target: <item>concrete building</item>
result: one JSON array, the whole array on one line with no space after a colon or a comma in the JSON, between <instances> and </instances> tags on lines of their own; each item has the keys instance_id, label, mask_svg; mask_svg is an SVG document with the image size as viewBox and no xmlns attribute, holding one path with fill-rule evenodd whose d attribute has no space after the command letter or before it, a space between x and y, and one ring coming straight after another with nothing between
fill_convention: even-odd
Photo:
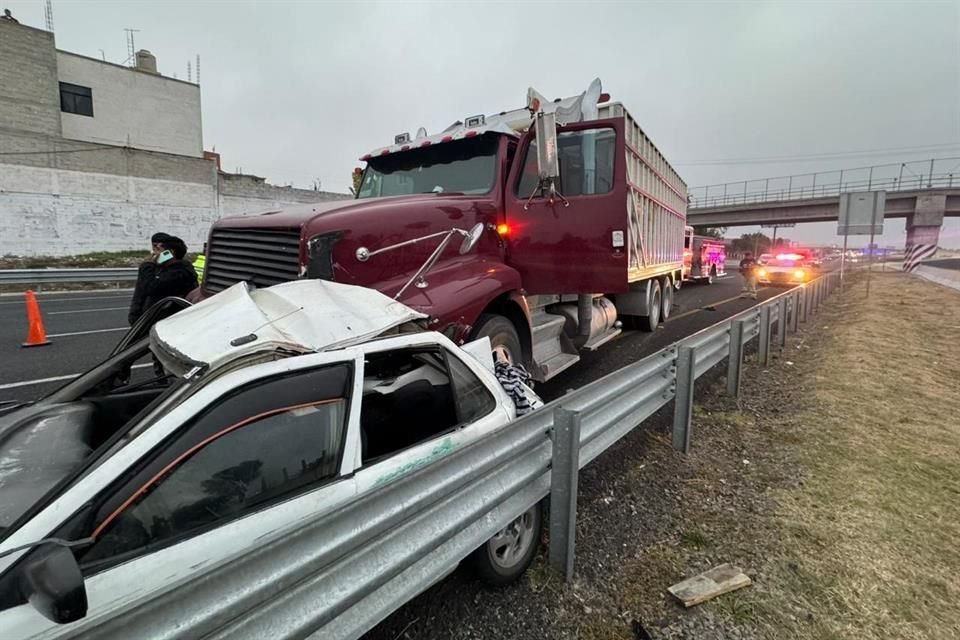
<instances>
[{"instance_id":1,"label":"concrete building","mask_svg":"<svg viewBox=\"0 0 960 640\"><path fill-rule=\"evenodd\" d=\"M156 59L149 52L141 51L137 54L137 67L130 68L58 50L56 57L58 74L62 136L69 139L121 146L202 158L203 149L200 89L199 85L163 76L156 72Z\"/></svg>"},{"instance_id":2,"label":"concrete building","mask_svg":"<svg viewBox=\"0 0 960 640\"><path fill-rule=\"evenodd\" d=\"M249 214L290 204L315 202L350 197L343 194L271 186L262 178L221 173L216 156L203 152L200 86L158 74L156 57L144 50L137 53L136 67L127 67L57 50L52 33L0 20L0 165L0 255L61 255L145 247L149 234L161 230L183 237L193 249L201 246L211 224L221 216Z\"/></svg>"}]
</instances>

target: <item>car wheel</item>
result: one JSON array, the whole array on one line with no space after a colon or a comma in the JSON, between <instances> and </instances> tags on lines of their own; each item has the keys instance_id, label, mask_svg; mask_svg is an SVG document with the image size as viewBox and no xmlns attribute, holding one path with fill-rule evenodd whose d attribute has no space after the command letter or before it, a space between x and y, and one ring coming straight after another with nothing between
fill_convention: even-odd
<instances>
[{"instance_id":1,"label":"car wheel","mask_svg":"<svg viewBox=\"0 0 960 640\"><path fill-rule=\"evenodd\" d=\"M539 547L542 530L542 506L538 503L516 518L484 544L481 548L477 549L471 557L474 568L480 577L489 584L497 586L513 582L523 574L532 562Z\"/></svg>"},{"instance_id":2,"label":"car wheel","mask_svg":"<svg viewBox=\"0 0 960 640\"><path fill-rule=\"evenodd\" d=\"M650 281L650 298L648 307L649 311L649 315L639 317L640 327L643 331L654 331L659 325L661 306L661 293L659 280L654 279Z\"/></svg>"},{"instance_id":3,"label":"car wheel","mask_svg":"<svg viewBox=\"0 0 960 640\"><path fill-rule=\"evenodd\" d=\"M671 283L671 278L667 275L663 280L661 287L662 298L661 313L661 318L662 322L666 322L671 314L674 298L674 289Z\"/></svg>"},{"instance_id":4,"label":"car wheel","mask_svg":"<svg viewBox=\"0 0 960 640\"><path fill-rule=\"evenodd\" d=\"M493 356L495 361L504 361L511 364L523 362L522 348L518 334L512 323L505 317L494 314L481 314L471 334L474 339L485 337L490 338Z\"/></svg>"}]
</instances>

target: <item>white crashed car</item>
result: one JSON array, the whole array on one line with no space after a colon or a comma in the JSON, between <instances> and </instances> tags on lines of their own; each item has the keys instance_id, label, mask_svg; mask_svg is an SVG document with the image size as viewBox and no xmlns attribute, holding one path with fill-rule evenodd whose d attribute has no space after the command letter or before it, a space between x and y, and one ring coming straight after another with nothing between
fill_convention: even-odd
<instances>
[{"instance_id":1,"label":"white crashed car","mask_svg":"<svg viewBox=\"0 0 960 640\"><path fill-rule=\"evenodd\" d=\"M0 638L82 636L85 623L119 611L129 598L183 582L212 561L209 550L230 558L257 544L259 537L302 519L305 514L334 509L381 484L393 481L513 421L516 406L495 375L487 339L460 348L442 335L416 327L421 314L372 290L308 279L250 292L242 283L154 325L152 333L38 403L0 417ZM524 514L471 556L481 575L496 583L517 578L531 562L539 542L542 518L537 506ZM164 365L157 378L153 355Z\"/></svg>"}]
</instances>

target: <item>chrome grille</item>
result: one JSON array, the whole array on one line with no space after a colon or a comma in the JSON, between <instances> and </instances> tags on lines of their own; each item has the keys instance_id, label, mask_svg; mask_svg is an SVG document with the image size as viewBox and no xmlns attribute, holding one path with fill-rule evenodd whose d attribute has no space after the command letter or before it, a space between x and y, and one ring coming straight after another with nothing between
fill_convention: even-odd
<instances>
[{"instance_id":1,"label":"chrome grille","mask_svg":"<svg viewBox=\"0 0 960 640\"><path fill-rule=\"evenodd\" d=\"M298 230L243 228L214 228L209 241L205 271L205 289L210 292L219 292L238 282L245 281L259 288L297 279L300 271L300 235Z\"/></svg>"}]
</instances>

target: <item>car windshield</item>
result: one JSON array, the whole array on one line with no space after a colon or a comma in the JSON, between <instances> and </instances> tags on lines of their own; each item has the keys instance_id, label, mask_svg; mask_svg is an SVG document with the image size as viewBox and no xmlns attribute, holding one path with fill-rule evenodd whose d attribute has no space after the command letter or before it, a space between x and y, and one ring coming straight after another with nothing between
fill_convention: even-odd
<instances>
[{"instance_id":1,"label":"car windshield","mask_svg":"<svg viewBox=\"0 0 960 640\"><path fill-rule=\"evenodd\" d=\"M496 170L497 136L487 135L452 142L433 145L370 159L357 198L407 195L421 193L456 193L468 195L479 195L488 193L493 187Z\"/></svg>"},{"instance_id":2,"label":"car windshield","mask_svg":"<svg viewBox=\"0 0 960 640\"><path fill-rule=\"evenodd\" d=\"M14 524L39 503L45 503L56 488L82 468L136 416L155 401L181 387L182 382L154 372L146 338L128 349L104 362L33 405L22 408L0 418L0 537L4 536Z\"/></svg>"},{"instance_id":3,"label":"car windshield","mask_svg":"<svg viewBox=\"0 0 960 640\"><path fill-rule=\"evenodd\" d=\"M805 266L805 260L802 256L797 258L773 258L764 263L768 266L773 267L801 267Z\"/></svg>"}]
</instances>

